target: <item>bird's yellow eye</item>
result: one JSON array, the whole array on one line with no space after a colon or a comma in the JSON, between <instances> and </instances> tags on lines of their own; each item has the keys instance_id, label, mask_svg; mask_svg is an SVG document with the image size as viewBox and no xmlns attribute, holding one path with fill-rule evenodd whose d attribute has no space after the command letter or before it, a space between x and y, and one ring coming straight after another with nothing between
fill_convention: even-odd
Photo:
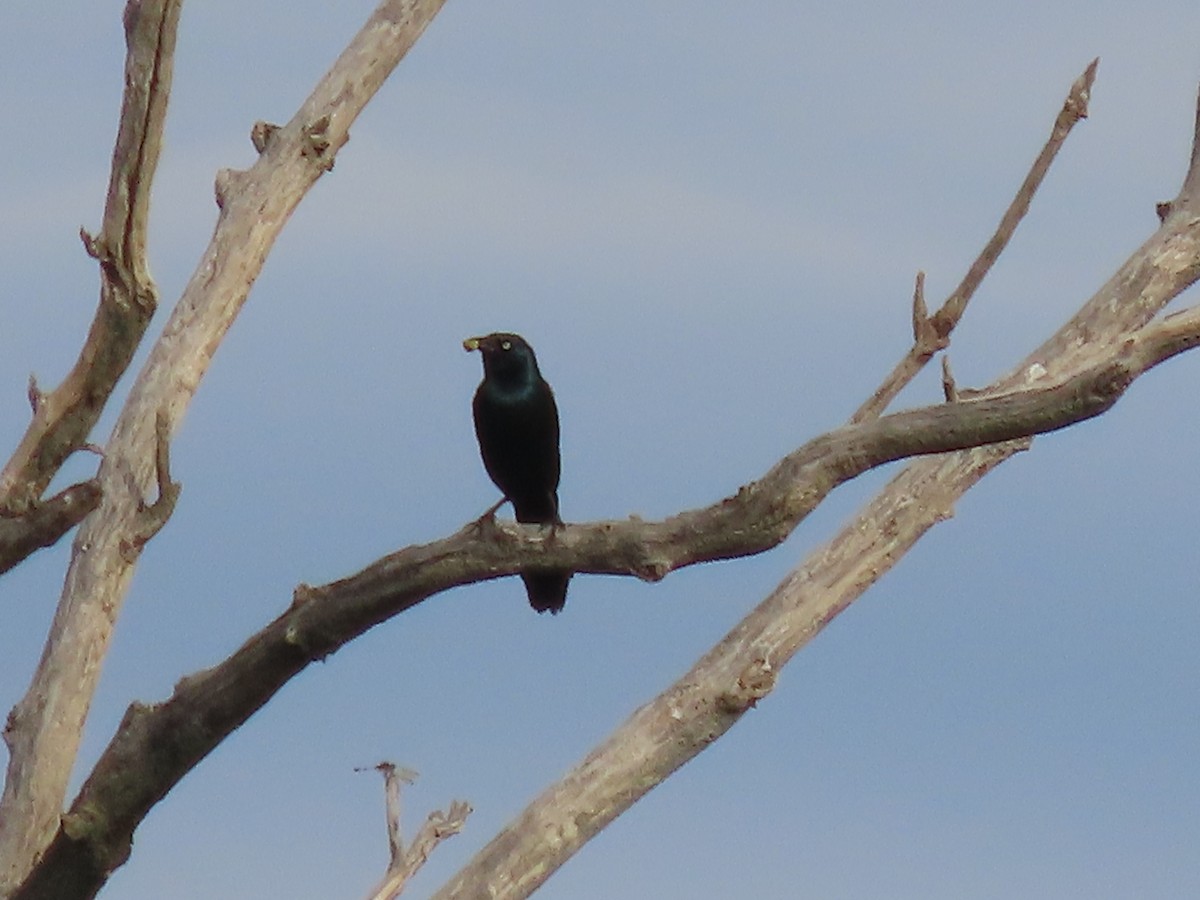
<instances>
[{"instance_id":1,"label":"bird's yellow eye","mask_svg":"<svg viewBox=\"0 0 1200 900\"><path fill-rule=\"evenodd\" d=\"M511 341L505 340L501 342L501 348L506 351L510 350L512 347Z\"/></svg>"}]
</instances>

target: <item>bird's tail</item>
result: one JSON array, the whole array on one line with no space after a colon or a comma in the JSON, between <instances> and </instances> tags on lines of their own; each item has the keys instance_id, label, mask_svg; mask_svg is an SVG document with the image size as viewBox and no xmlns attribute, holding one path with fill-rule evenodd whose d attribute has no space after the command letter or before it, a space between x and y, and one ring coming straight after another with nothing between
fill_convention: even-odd
<instances>
[{"instance_id":1,"label":"bird's tail","mask_svg":"<svg viewBox=\"0 0 1200 900\"><path fill-rule=\"evenodd\" d=\"M549 571L528 572L521 575L526 588L529 602L533 609L540 613L548 611L555 615L564 608L571 573L559 570L547 570Z\"/></svg>"}]
</instances>

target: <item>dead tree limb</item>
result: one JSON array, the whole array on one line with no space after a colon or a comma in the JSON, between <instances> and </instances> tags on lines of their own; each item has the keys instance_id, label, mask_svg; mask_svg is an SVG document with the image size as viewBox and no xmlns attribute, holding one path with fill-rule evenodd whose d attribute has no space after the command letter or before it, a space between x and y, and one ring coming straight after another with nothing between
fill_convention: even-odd
<instances>
[{"instance_id":1,"label":"dead tree limb","mask_svg":"<svg viewBox=\"0 0 1200 900\"><path fill-rule=\"evenodd\" d=\"M146 231L152 182L160 151L173 70L175 39L182 0L129 0L124 15L126 41L125 88L102 229L96 237L81 233L88 253L100 262L101 286L99 307L79 358L63 383L51 393L42 393L31 376L29 393L34 416L21 442L0 475L0 509L12 516L34 511L44 490L67 457L84 445L118 379L125 372L155 310L156 292L146 261ZM14 710L3 733L11 753L0 808L0 897L16 884L57 824L63 797L55 782L64 787L74 756L74 741L69 741L59 775L48 781L30 730L23 749L21 715ZM56 540L98 505L103 489L99 478L84 492L85 503L70 506L71 516L58 518L55 529L44 536ZM40 540L24 545L28 554L47 542ZM59 639L58 652L72 653L74 648ZM52 652L48 645L43 665Z\"/></svg>"},{"instance_id":2,"label":"dead tree limb","mask_svg":"<svg viewBox=\"0 0 1200 900\"><path fill-rule=\"evenodd\" d=\"M656 579L683 565L749 555L777 545L837 485L873 467L916 453L938 453L996 440L1007 454L1028 435L1060 428L1107 411L1141 372L1200 343L1200 311L1193 311L1131 338L1118 352L1058 384L895 414L821 435L775 465L764 477L717 504L659 522L631 521L562 526L551 542L534 526L469 524L447 539L393 553L352 577L320 587L300 587L290 608L220 664L179 681L171 698L155 705L132 704L19 898L92 896L76 887L65 891L60 872L84 870L89 891L128 856L134 830L152 807L189 771L307 665L326 656L375 625L448 588L542 566ZM769 687L770 673L788 657L781 644L760 660L743 658L747 647L757 652L758 640L737 638L736 677L727 678L731 663L721 661L720 674L701 683L705 691L719 685L719 696L705 707L668 702L666 719L635 717L638 747L650 739L639 731L653 724L662 760L651 770L638 770L639 791L614 779L642 759L639 749L619 765L605 756L614 778L597 780L595 769L571 776L582 794L541 798L536 813L509 828L497 841L507 847L518 833L539 846L533 861L524 854L472 864L470 878L479 878L495 864L495 878L527 886L530 872L550 872L609 820L731 724ZM547 816L576 816L575 842L544 841ZM776 612L770 599L751 617L759 629L771 634L767 614ZM598 790L619 793L597 807ZM629 752L628 732L621 730L621 748L618 754ZM810 637L826 620L805 626ZM696 667L714 666L712 653Z\"/></svg>"},{"instance_id":3,"label":"dead tree limb","mask_svg":"<svg viewBox=\"0 0 1200 900\"><path fill-rule=\"evenodd\" d=\"M1028 444L1023 441L996 444L913 461L829 542L816 548L768 597L677 682L641 708L575 768L536 799L434 896L438 900L483 896L513 900L528 896L586 841L657 784L720 737L773 688L779 671L799 650L896 563L934 525L952 516L954 502L989 472ZM999 395L1111 363L1143 370L1195 345L1200 314L1194 309L1149 325L1169 302L1200 278L1200 108L1198 104L1196 141L1184 186L1163 217L1162 226L1058 332L990 390Z\"/></svg>"},{"instance_id":4,"label":"dead tree limb","mask_svg":"<svg viewBox=\"0 0 1200 900\"><path fill-rule=\"evenodd\" d=\"M219 215L211 242L131 389L104 452L98 478L102 493L101 506L81 528L42 658L27 693L11 712L4 735L10 751L7 779L0 806L0 897L22 882L30 868L57 831L68 780L104 656L135 567L146 522L144 497L155 487L160 435L173 435L219 343L242 306L274 242L294 209L348 139L351 124L440 8L445 0L386 0L380 4L288 124L278 129L249 171L224 170L217 178ZM98 874L114 862L109 856L63 868L67 882L38 883L45 896L68 897L99 888ZM135 30L153 10L177 9L178 1L130 0L125 21ZM149 191L149 171L143 168L129 175L139 191ZM106 239L96 247L103 263L117 251ZM53 416L51 394L41 405ZM124 238L119 247L127 253L133 238ZM165 429L158 428L158 416L165 417Z\"/></svg>"},{"instance_id":5,"label":"dead tree limb","mask_svg":"<svg viewBox=\"0 0 1200 900\"><path fill-rule=\"evenodd\" d=\"M146 236L151 187L159 156L172 76L176 34L182 0L129 0L124 15L126 41L125 88L102 228L97 236L81 231L85 249L100 264L101 286L99 306L78 359L64 381L50 393L42 393L31 378L32 419L16 451L0 473L0 513L19 514L34 506L66 459L85 444L120 377L128 367L157 306L157 292L147 263Z\"/></svg>"},{"instance_id":6,"label":"dead tree limb","mask_svg":"<svg viewBox=\"0 0 1200 900\"><path fill-rule=\"evenodd\" d=\"M525 896L605 823L718 736L772 689L778 668L897 559L925 529L949 512L949 502L1037 433L1063 427L1107 410L1141 372L1200 343L1200 318L1193 312L1146 327L1165 303L1200 275L1199 216L1183 193L1165 212L1163 227L1082 312L988 397L891 416L833 431L786 458L762 479L715 506L657 523L626 522L564 527L549 544L533 529L470 527L444 541L396 553L350 579L320 588L300 588L291 608L221 665L181 681L171 699L153 708L135 704L16 897L91 897L128 854L134 827L176 781L298 671L378 622L447 587L547 565L658 578L682 565L757 551L731 550L729 541L774 546L832 487L876 465L915 454L955 452L943 459L912 464L867 511L864 527L849 537L870 542L863 554L830 545L792 576L698 665L694 683L684 681L642 711L561 784L548 819L536 801L514 830L505 830L447 889L446 896L489 882L500 896ZM215 347L241 305L272 242L303 192L330 166L353 118L374 89L369 79L337 81L338 93L307 103L288 126L258 130L261 159L249 172L222 172L216 186L221 213L213 243L130 395L100 468L104 508L81 533L50 642L31 691L16 709L5 732L24 777L56 738L74 742L137 554L129 553L165 434L175 429ZM349 68L408 38L415 39L441 3L383 3L314 95L318 96L354 49ZM68 671L84 683L82 710L50 707L49 690ZM540 852L514 840L533 828ZM664 751L652 739L665 725L671 747ZM17 816L6 791L0 814ZM76 656L78 667L43 672ZM48 734L65 715L68 731ZM54 759L51 783L63 765ZM912 472L917 480L896 488Z\"/></svg>"},{"instance_id":7,"label":"dead tree limb","mask_svg":"<svg viewBox=\"0 0 1200 900\"><path fill-rule=\"evenodd\" d=\"M8 571L37 550L52 545L99 505L100 491L96 481L87 481L69 487L50 498L39 502L18 516L0 516L0 573Z\"/></svg>"},{"instance_id":8,"label":"dead tree limb","mask_svg":"<svg viewBox=\"0 0 1200 900\"><path fill-rule=\"evenodd\" d=\"M992 236L955 289L932 316L925 316L923 293L924 273L919 273L914 305L914 344L871 397L851 417L852 422L865 421L881 414L907 384L914 378L936 353L948 346L951 333L961 319L971 298L1008 244L1027 212L1050 167L1074 126L1081 120L1087 118L1089 101L1099 61L1094 59L1072 85L1047 139Z\"/></svg>"},{"instance_id":9,"label":"dead tree limb","mask_svg":"<svg viewBox=\"0 0 1200 900\"><path fill-rule=\"evenodd\" d=\"M435 811L430 814L413 840L406 849L402 837L401 808L401 784L413 784L418 773L410 769L397 767L391 762L381 762L374 768L382 773L385 783L387 826L389 845L389 864L383 879L368 895L368 900L393 900L401 893L408 882L424 864L438 844L461 831L471 810L470 804L460 801L454 801L447 812Z\"/></svg>"},{"instance_id":10,"label":"dead tree limb","mask_svg":"<svg viewBox=\"0 0 1200 900\"><path fill-rule=\"evenodd\" d=\"M393 900L401 893L408 882L424 864L435 848L444 840L461 832L472 809L469 804L462 801L453 801L447 811L436 810L431 812L414 839L400 864L389 870L384 880L370 895L369 900Z\"/></svg>"}]
</instances>

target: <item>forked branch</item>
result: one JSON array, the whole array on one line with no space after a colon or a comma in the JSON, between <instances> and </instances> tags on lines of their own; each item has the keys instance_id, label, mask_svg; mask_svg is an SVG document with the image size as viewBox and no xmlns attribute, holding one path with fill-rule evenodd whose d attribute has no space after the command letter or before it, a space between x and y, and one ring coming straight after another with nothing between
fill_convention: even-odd
<instances>
[{"instance_id":1,"label":"forked branch","mask_svg":"<svg viewBox=\"0 0 1200 900\"><path fill-rule=\"evenodd\" d=\"M461 801L454 801L447 812L435 811L430 814L412 842L406 849L401 834L401 796L402 784L413 784L418 773L410 769L400 768L389 762L381 762L375 768L384 776L385 786L387 825L389 844L389 864L383 880L368 894L368 900L393 900L401 893L408 882L424 864L437 845L447 838L459 833L472 810L469 804Z\"/></svg>"},{"instance_id":2,"label":"forked branch","mask_svg":"<svg viewBox=\"0 0 1200 900\"><path fill-rule=\"evenodd\" d=\"M939 350L948 346L950 335L961 319L970 300L1011 239L1027 212L1050 167L1074 126L1088 115L1088 106L1099 60L1094 59L1072 85L1045 144L1030 169L992 236L955 289L932 316L924 317L925 306L923 296L924 273L918 273L917 297L914 301L914 344L876 391L851 417L850 422L861 422L879 416Z\"/></svg>"},{"instance_id":3,"label":"forked branch","mask_svg":"<svg viewBox=\"0 0 1200 900\"><path fill-rule=\"evenodd\" d=\"M99 306L80 355L66 379L53 391L42 394L31 379L33 415L23 439L0 475L0 512L19 514L33 507L67 458L85 445L118 380L127 369L157 306L157 292L149 271L146 252L146 233L152 182L157 165L172 78L175 40L182 0L128 0L124 16L127 50L124 94L102 228L96 237L81 231L86 252L100 263L101 286Z\"/></svg>"},{"instance_id":4,"label":"forked branch","mask_svg":"<svg viewBox=\"0 0 1200 900\"><path fill-rule=\"evenodd\" d=\"M439 900L484 896L514 900L526 897L585 842L650 789L722 735L773 685L777 673L790 658L899 560L935 524L951 516L955 501L988 473L1027 444L1013 441L913 461L828 543L818 547L770 595L676 683L640 709L572 771L537 798L434 897ZM1200 277L1200 196L1188 195L1186 187L1200 177L1200 112L1198 108L1196 142L1185 187L1162 226L1055 335L992 388L996 392L1021 390L1020 386L1111 363L1143 370L1196 345L1200 314L1196 309L1148 325L1151 319ZM542 839L549 834L561 838L552 843Z\"/></svg>"},{"instance_id":5,"label":"forked branch","mask_svg":"<svg viewBox=\"0 0 1200 900\"><path fill-rule=\"evenodd\" d=\"M221 664L180 681L170 699L158 705L133 705L76 799L30 883L40 885L41 870L88 862L99 881L127 855L134 830L150 809L199 761L312 661L322 659L369 628L443 590L537 566L657 578L682 565L753 554L777 545L835 486L873 467L916 453L938 453L991 441L1010 441L1065 426L1108 410L1137 376L1159 362L1200 343L1200 313L1191 312L1131 339L1118 353L1062 383L976 400L929 407L841 428L813 440L774 466L763 478L717 504L660 522L631 521L562 526L551 542L534 526L499 525L483 530L473 521L448 539L394 553L352 577L320 587L300 587L292 606ZM728 725L769 690L782 657L743 658L699 719L674 717L669 745L685 755L663 759L663 776L701 748L682 740L679 734L712 735L715 722ZM571 803L562 809L589 822L578 833L579 843L608 821L598 810L617 813L635 799L628 785L587 816ZM616 783L591 777L585 805ZM626 774L636 755L612 770ZM31 890L20 897L59 896ZM555 845L568 855L578 844ZM637 784L653 786L643 773Z\"/></svg>"},{"instance_id":6,"label":"forked branch","mask_svg":"<svg viewBox=\"0 0 1200 900\"><path fill-rule=\"evenodd\" d=\"M4 736L11 750L0 811L0 897L21 882L56 832L83 725L142 543L164 521L170 502L148 508L144 500L159 480L166 441L174 433L217 348L244 303L277 236L296 207L348 139L349 128L442 5L445 0L383 0L292 119L274 133L253 166L245 172L226 170L218 175L219 218L208 248L132 387L106 446L98 477L102 495L100 508L84 522L42 658L29 688L10 716ZM124 291L110 304L103 303L96 328L129 327L119 316L148 317L154 299L144 280L142 217L158 147L145 141L109 195L124 201L131 224L110 234L108 217L99 239L85 239L107 276ZM148 77L164 105L179 0L130 0L125 13L129 33L157 41L154 75ZM95 858L73 860L63 867L45 866L21 889L28 895L66 898L97 889L128 845ZM56 458L78 447L87 429L50 442L59 450L46 450L40 437L30 437L38 451L21 455L0 481L0 493L28 499L53 467L38 461L46 455ZM144 111L123 108L122 135L156 116L158 107L149 102ZM55 392L41 397L34 424L62 419ZM102 355L125 346L108 335L89 342L85 354ZM138 48L131 42L131 67Z\"/></svg>"}]
</instances>

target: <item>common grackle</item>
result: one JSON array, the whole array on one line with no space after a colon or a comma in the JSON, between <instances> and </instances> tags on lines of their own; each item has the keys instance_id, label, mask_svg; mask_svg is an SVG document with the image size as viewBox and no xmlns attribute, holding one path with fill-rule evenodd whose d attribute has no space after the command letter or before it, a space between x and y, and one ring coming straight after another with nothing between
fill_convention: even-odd
<instances>
[{"instance_id":1,"label":"common grackle","mask_svg":"<svg viewBox=\"0 0 1200 900\"><path fill-rule=\"evenodd\" d=\"M507 332L466 339L463 348L482 352L484 376L473 398L474 424L484 466L493 481L513 506L516 520L522 523L560 524L557 491L560 476L559 421L553 392L539 371L534 351L522 337ZM538 612L558 613L564 607L570 572L558 570L522 572L530 604Z\"/></svg>"}]
</instances>

